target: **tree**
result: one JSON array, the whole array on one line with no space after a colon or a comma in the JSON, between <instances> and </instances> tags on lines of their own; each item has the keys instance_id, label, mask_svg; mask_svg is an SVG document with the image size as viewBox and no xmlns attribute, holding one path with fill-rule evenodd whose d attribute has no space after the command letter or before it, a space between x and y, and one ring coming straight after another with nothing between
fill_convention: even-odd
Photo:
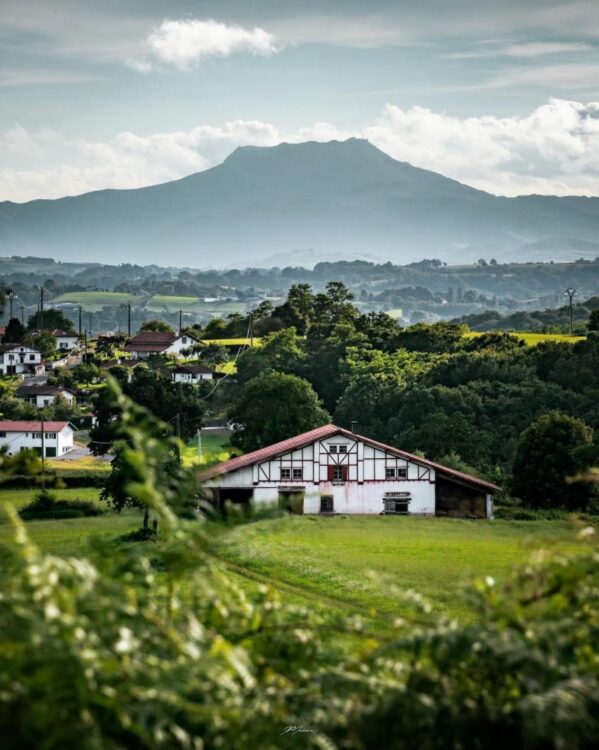
<instances>
[{"instance_id":1,"label":"tree","mask_svg":"<svg viewBox=\"0 0 599 750\"><path fill-rule=\"evenodd\" d=\"M562 507L570 509L584 508L589 499L589 486L581 482L572 481L578 475L589 467L589 449L592 445L593 431L583 421L559 412L550 412L533 421L521 434L517 443L512 468L512 489L514 494L533 507Z\"/></svg>"},{"instance_id":2,"label":"tree","mask_svg":"<svg viewBox=\"0 0 599 750\"><path fill-rule=\"evenodd\" d=\"M587 325L588 330L594 332L599 331L599 307L598 309L592 310L590 314L589 321Z\"/></svg>"},{"instance_id":3,"label":"tree","mask_svg":"<svg viewBox=\"0 0 599 750\"><path fill-rule=\"evenodd\" d=\"M29 330L39 330L43 327L44 330L52 330L56 329L71 333L74 333L74 326L72 321L64 315L61 310L53 308L44 309L43 318L39 310L28 319L27 326Z\"/></svg>"},{"instance_id":4,"label":"tree","mask_svg":"<svg viewBox=\"0 0 599 750\"><path fill-rule=\"evenodd\" d=\"M27 330L18 319L13 317L9 321L6 327L6 330L2 339L2 343L24 343L27 334Z\"/></svg>"},{"instance_id":5,"label":"tree","mask_svg":"<svg viewBox=\"0 0 599 750\"><path fill-rule=\"evenodd\" d=\"M161 320L154 319L143 322L140 328L140 332L146 331L157 332L163 332L174 333L174 329L170 324L166 322Z\"/></svg>"},{"instance_id":6,"label":"tree","mask_svg":"<svg viewBox=\"0 0 599 750\"><path fill-rule=\"evenodd\" d=\"M316 393L308 382L296 376L275 372L266 372L250 380L243 389L238 400L229 408L228 417L237 427L232 442L246 452L283 440L330 422L330 415L324 410Z\"/></svg>"},{"instance_id":7,"label":"tree","mask_svg":"<svg viewBox=\"0 0 599 750\"><path fill-rule=\"evenodd\" d=\"M28 345L40 351L43 357L46 358L51 357L56 351L56 339L45 329L45 330L34 336L30 334L27 339Z\"/></svg>"}]
</instances>

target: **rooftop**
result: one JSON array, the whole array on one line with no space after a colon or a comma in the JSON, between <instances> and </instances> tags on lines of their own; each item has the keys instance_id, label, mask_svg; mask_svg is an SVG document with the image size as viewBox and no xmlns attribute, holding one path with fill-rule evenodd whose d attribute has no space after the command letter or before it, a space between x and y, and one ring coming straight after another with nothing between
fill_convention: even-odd
<instances>
[{"instance_id":1,"label":"rooftop","mask_svg":"<svg viewBox=\"0 0 599 750\"><path fill-rule=\"evenodd\" d=\"M487 481L426 459L331 424L328 424L285 440L213 466L200 474L201 479L208 479L235 471L276 457L283 454L306 446L316 441L338 435L359 440L371 446L421 465L432 468L442 476L475 485L491 492L501 491L498 486Z\"/></svg>"},{"instance_id":2,"label":"rooftop","mask_svg":"<svg viewBox=\"0 0 599 750\"><path fill-rule=\"evenodd\" d=\"M43 427L43 432L59 432L71 424L67 421L44 421L44 422L33 420L12 421L0 421L0 432L41 432Z\"/></svg>"}]
</instances>

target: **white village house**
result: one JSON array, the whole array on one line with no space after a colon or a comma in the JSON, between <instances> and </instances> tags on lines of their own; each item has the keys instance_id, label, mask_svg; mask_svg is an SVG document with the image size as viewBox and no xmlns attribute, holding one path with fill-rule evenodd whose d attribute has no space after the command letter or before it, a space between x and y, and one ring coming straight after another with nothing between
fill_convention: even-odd
<instances>
[{"instance_id":1,"label":"white village house","mask_svg":"<svg viewBox=\"0 0 599 750\"><path fill-rule=\"evenodd\" d=\"M78 338L77 334L63 331L64 330L56 329L50 332L56 341L56 346L59 351L72 351L78 344Z\"/></svg>"},{"instance_id":2,"label":"white village house","mask_svg":"<svg viewBox=\"0 0 599 750\"><path fill-rule=\"evenodd\" d=\"M32 449L41 455L43 442L45 457L59 457L73 449L75 428L67 421L28 421L0 421L0 447L7 446L9 455L13 455L25 449Z\"/></svg>"},{"instance_id":3,"label":"white village house","mask_svg":"<svg viewBox=\"0 0 599 750\"><path fill-rule=\"evenodd\" d=\"M130 342L124 347L124 350L131 353L132 357L138 359L146 359L153 355L171 355L180 356L183 350L188 348L197 343L197 339L188 332L184 331L179 334L168 332L143 331L131 338Z\"/></svg>"},{"instance_id":4,"label":"white village house","mask_svg":"<svg viewBox=\"0 0 599 750\"><path fill-rule=\"evenodd\" d=\"M63 386L58 386L43 384L35 384L29 385L25 384L18 387L15 393L16 398L23 400L40 408L53 404L58 397L62 398L65 402L71 405L75 402L75 395L73 391Z\"/></svg>"},{"instance_id":5,"label":"white village house","mask_svg":"<svg viewBox=\"0 0 599 750\"><path fill-rule=\"evenodd\" d=\"M213 380L214 376L214 371L204 365L198 364L194 364L192 365L183 365L173 368L172 375L173 382L197 384L202 381L209 380Z\"/></svg>"},{"instance_id":6,"label":"white village house","mask_svg":"<svg viewBox=\"0 0 599 750\"><path fill-rule=\"evenodd\" d=\"M500 489L495 485L330 424L214 466L202 473L200 478L212 502L222 509L226 502L261 505L278 503L296 513L449 515L467 517L490 518L493 512L493 494Z\"/></svg>"},{"instance_id":7,"label":"white village house","mask_svg":"<svg viewBox=\"0 0 599 750\"><path fill-rule=\"evenodd\" d=\"M37 350L31 347L21 344L10 343L0 345L0 373L3 375L13 375L30 374L32 375L43 374L44 370L41 353Z\"/></svg>"}]
</instances>

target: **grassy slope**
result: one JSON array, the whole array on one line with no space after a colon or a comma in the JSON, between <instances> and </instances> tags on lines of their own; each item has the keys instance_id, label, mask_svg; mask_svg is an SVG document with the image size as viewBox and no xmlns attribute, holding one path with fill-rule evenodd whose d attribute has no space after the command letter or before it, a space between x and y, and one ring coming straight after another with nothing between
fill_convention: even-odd
<instances>
[{"instance_id":1,"label":"grassy slope","mask_svg":"<svg viewBox=\"0 0 599 750\"><path fill-rule=\"evenodd\" d=\"M199 460L197 439L190 440L186 445L182 453L183 464L187 466L198 464L205 466L211 465L226 460L232 456L235 451L229 444L229 435L208 434L204 433L201 440L202 446L202 452L201 461Z\"/></svg>"},{"instance_id":2,"label":"grassy slope","mask_svg":"<svg viewBox=\"0 0 599 750\"><path fill-rule=\"evenodd\" d=\"M457 595L462 586L474 577L486 575L499 579L507 574L514 564L524 562L533 550L543 547L563 551L577 549L576 526L569 522L545 522L471 521L394 517L293 518L261 522L234 530L223 537L221 549L223 555L239 573L272 582L294 596L305 596L318 604L367 611L371 607L377 608L381 621L396 613L401 605L400 591L412 589L422 593L439 609L459 617L467 617L468 607Z\"/></svg>"},{"instance_id":3,"label":"grassy slope","mask_svg":"<svg viewBox=\"0 0 599 750\"><path fill-rule=\"evenodd\" d=\"M572 336L565 334L534 333L520 332L510 332L510 335L523 340L529 346L534 346L542 342L547 341L573 343L586 339L586 336ZM484 334L476 331L470 331L464 334L464 338L473 339ZM500 331L494 332L492 333L501 333Z\"/></svg>"}]
</instances>

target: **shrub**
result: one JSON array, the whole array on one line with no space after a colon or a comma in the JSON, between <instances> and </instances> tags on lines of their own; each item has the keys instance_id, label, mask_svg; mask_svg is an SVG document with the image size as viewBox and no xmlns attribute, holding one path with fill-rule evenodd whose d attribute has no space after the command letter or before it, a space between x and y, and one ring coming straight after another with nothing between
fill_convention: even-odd
<instances>
[{"instance_id":1,"label":"shrub","mask_svg":"<svg viewBox=\"0 0 599 750\"><path fill-rule=\"evenodd\" d=\"M77 518L85 516L97 516L102 514L103 510L93 503L88 501L78 500L69 501L63 500L58 500L56 496L46 490L41 490L32 502L22 508L19 512L20 517L25 520L42 520L72 518Z\"/></svg>"}]
</instances>

